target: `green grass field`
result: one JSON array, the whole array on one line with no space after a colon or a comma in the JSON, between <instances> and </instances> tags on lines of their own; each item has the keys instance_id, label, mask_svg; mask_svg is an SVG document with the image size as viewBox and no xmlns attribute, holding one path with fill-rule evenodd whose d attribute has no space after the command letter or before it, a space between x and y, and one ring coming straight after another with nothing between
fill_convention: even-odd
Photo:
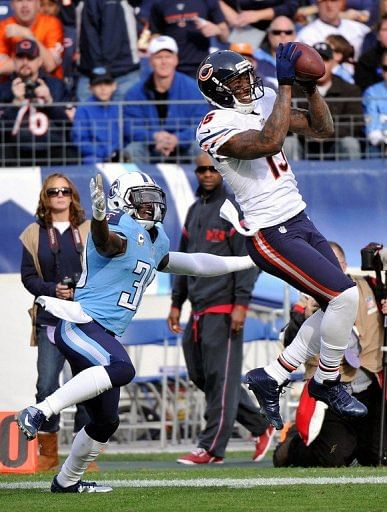
<instances>
[{"instance_id":1,"label":"green grass field","mask_svg":"<svg viewBox=\"0 0 387 512\"><path fill-rule=\"evenodd\" d=\"M330 469L270 468L270 455L261 463L256 464L249 461L250 452L234 452L227 455L226 464L201 467L188 467L175 464L176 454L136 454L104 455L99 458L101 473L88 473L85 479L109 482L114 489L111 493L103 494L55 495L48 491L53 474L17 475L0 475L0 512L20 511L27 512L168 512L172 511L219 512L239 511L294 512L310 511L353 512L387 512L387 468L366 468L362 467ZM301 479L303 483L297 483L296 479Z\"/></svg>"}]
</instances>

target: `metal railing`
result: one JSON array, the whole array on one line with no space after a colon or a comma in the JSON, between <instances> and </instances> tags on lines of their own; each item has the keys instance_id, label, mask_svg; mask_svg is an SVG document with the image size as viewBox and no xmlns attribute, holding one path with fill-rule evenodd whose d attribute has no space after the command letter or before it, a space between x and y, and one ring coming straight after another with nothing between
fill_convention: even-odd
<instances>
[{"instance_id":1,"label":"metal railing","mask_svg":"<svg viewBox=\"0 0 387 512\"><path fill-rule=\"evenodd\" d=\"M109 104L117 107L117 118L79 123L78 136L74 136L75 129L70 117L71 108L77 108L77 104L70 105L59 103L48 106L37 106L36 111L27 110L21 117L19 107L9 104L0 104L0 167L50 166L74 165L106 161L125 162L138 160L138 148L149 150L140 158L149 163L169 162L183 164L192 162L199 150L195 137L195 131L200 119L194 118L180 118L170 119L161 124L161 129L182 134L177 151L168 157L155 154L155 143L153 135L159 120L149 119L129 119L124 116L124 106L134 104L127 102L113 102ZM289 135L285 144L285 151L290 160L304 159L309 160L335 160L351 158L387 158L387 145L383 144L376 149L366 140L363 115L334 116L335 134L346 134L320 141ZM352 98L338 98L330 101L350 102L359 100ZM141 141L137 145L137 149L128 143L140 137ZM174 103L185 105L202 102L179 101ZM294 99L294 106L306 101ZM164 104L169 102L154 102L154 104ZM135 102L136 106L145 102Z\"/></svg>"}]
</instances>

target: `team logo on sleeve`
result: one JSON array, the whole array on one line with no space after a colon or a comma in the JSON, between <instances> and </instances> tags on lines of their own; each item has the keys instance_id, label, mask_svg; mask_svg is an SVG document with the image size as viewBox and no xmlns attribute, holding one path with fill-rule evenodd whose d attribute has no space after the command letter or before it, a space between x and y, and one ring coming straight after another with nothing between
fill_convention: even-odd
<instances>
[{"instance_id":1,"label":"team logo on sleeve","mask_svg":"<svg viewBox=\"0 0 387 512\"><path fill-rule=\"evenodd\" d=\"M212 64L205 64L200 68L199 72L198 79L202 81L206 81L206 80L210 79L213 73L213 68Z\"/></svg>"}]
</instances>

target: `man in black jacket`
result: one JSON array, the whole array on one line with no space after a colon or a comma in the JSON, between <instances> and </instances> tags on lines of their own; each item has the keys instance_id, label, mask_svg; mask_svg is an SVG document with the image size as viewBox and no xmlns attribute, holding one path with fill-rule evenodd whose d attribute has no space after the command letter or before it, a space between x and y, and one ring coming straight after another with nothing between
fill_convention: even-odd
<instances>
[{"instance_id":1,"label":"man in black jacket","mask_svg":"<svg viewBox=\"0 0 387 512\"><path fill-rule=\"evenodd\" d=\"M181 308L187 298L191 302L192 313L183 335L183 349L190 379L204 392L206 401L206 426L199 436L198 448L186 455L179 458L177 462L190 465L216 463L222 463L228 441L232 433L235 419L249 430L256 439L256 449L252 460L261 460L269 447L274 430L260 413L245 389L241 387L241 377L243 350L243 327L251 293L259 271L254 269L212 278L175 276L172 294L172 304L168 319L169 328L175 333L183 331L180 325ZM183 252L205 252L224 256L245 255L246 251L243 237L236 232L232 225L219 216L219 209L227 197L236 205L233 196L222 181L222 177L213 166L209 156L204 153L197 157L196 175L199 183L198 198L188 211L179 250Z\"/></svg>"}]
</instances>

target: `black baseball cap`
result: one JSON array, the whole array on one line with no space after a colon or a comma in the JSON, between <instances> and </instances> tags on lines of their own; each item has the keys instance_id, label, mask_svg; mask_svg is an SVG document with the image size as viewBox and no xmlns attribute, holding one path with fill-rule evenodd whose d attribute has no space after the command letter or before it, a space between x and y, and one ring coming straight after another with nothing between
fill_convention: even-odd
<instances>
[{"instance_id":1,"label":"black baseball cap","mask_svg":"<svg viewBox=\"0 0 387 512\"><path fill-rule=\"evenodd\" d=\"M328 43L324 42L319 42L315 44L314 43L313 47L321 56L324 60L329 60L333 59L333 52L332 48Z\"/></svg>"},{"instance_id":2,"label":"black baseball cap","mask_svg":"<svg viewBox=\"0 0 387 512\"><path fill-rule=\"evenodd\" d=\"M110 84L114 82L114 78L108 70L104 67L97 67L99 68L94 68L90 77L90 85L95 85L104 83L108 83Z\"/></svg>"},{"instance_id":3,"label":"black baseball cap","mask_svg":"<svg viewBox=\"0 0 387 512\"><path fill-rule=\"evenodd\" d=\"M32 59L33 59L37 58L40 54L39 46L38 45L35 41L28 39L24 39L16 43L15 49L15 53L16 57L19 57L26 56Z\"/></svg>"}]
</instances>

